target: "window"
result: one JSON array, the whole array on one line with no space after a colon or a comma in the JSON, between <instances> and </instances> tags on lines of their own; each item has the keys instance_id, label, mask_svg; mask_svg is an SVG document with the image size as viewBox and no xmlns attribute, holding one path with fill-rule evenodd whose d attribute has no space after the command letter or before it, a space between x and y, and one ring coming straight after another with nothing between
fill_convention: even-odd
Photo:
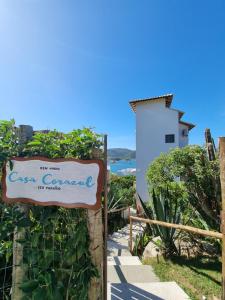
<instances>
[{"instance_id":1,"label":"window","mask_svg":"<svg viewBox=\"0 0 225 300\"><path fill-rule=\"evenodd\" d=\"M173 134L168 134L166 135L165 136L165 143L174 143L175 141L175 135Z\"/></svg>"},{"instance_id":2,"label":"window","mask_svg":"<svg viewBox=\"0 0 225 300\"><path fill-rule=\"evenodd\" d=\"M182 136L187 137L188 137L188 130L187 129L183 129L182 132Z\"/></svg>"}]
</instances>

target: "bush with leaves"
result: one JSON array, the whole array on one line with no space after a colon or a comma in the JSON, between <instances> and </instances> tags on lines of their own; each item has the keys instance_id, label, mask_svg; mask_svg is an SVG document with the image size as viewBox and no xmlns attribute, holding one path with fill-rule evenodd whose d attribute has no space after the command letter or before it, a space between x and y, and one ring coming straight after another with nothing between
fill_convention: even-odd
<instances>
[{"instance_id":1,"label":"bush with leaves","mask_svg":"<svg viewBox=\"0 0 225 300\"><path fill-rule=\"evenodd\" d=\"M127 176L119 176L112 174L111 173L110 186L110 187L108 195L108 210L109 212L117 209L124 208L131 206L134 204L135 187L134 186L135 181L135 177L131 175ZM126 225L127 221L123 219L121 215L121 211L118 212L110 213L108 219L108 230L110 234Z\"/></svg>"},{"instance_id":2,"label":"bush with leaves","mask_svg":"<svg viewBox=\"0 0 225 300\"><path fill-rule=\"evenodd\" d=\"M128 176L119 176L111 174L110 184L110 188L108 196L110 203L112 202L111 206L116 203L116 207L118 208L131 206L134 204L135 186L134 187L135 181L135 176L130 175Z\"/></svg>"},{"instance_id":3,"label":"bush with leaves","mask_svg":"<svg viewBox=\"0 0 225 300\"><path fill-rule=\"evenodd\" d=\"M150 192L154 189L157 195L163 189L169 188L172 199L177 199L185 204L186 211L184 214L185 218L184 222L195 222L196 216L200 215L203 221L198 223L206 224L211 229L219 230L220 222L221 197L219 177L219 167L218 158L214 161L209 161L205 149L199 146L187 146L183 148L175 148L166 154L162 154L157 158L153 162L149 167L147 173L147 179L149 186Z\"/></svg>"},{"instance_id":4,"label":"bush with leaves","mask_svg":"<svg viewBox=\"0 0 225 300\"><path fill-rule=\"evenodd\" d=\"M89 249L89 238L87 226L87 214L85 209L68 209L52 206L50 207L30 206L28 216L19 211L16 205L10 206L0 202L0 215L1 219L0 228L0 277L2 281L0 285L6 287L1 291L0 299L9 299L10 289L12 278L12 264L13 242L13 233L16 225L18 229L26 228L24 240L17 241L23 245L23 261L27 271L21 287L25 295L23 300L34 299L50 300L65 299L87 299L88 287L91 277L98 276L96 267L92 265ZM14 121L0 121L0 167L8 159L13 156L19 156L28 157L37 155L52 158L70 158L87 159L92 158L92 148L101 148L102 144L101 136L93 132L90 128L78 129L66 134L55 131L45 133L37 132L31 141L22 146L19 143L17 132Z\"/></svg>"}]
</instances>

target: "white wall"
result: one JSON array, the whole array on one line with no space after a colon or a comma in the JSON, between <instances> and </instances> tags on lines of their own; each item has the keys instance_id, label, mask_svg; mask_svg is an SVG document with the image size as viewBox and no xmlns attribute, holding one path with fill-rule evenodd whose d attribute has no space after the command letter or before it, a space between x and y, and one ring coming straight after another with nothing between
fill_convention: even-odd
<instances>
[{"instance_id":1,"label":"white wall","mask_svg":"<svg viewBox=\"0 0 225 300\"><path fill-rule=\"evenodd\" d=\"M188 140L189 142L188 136L183 136L183 130L187 130L187 131L189 134L188 127L189 126L182 124L179 123L179 147L182 147L180 148L184 147L188 145Z\"/></svg>"},{"instance_id":2,"label":"white wall","mask_svg":"<svg viewBox=\"0 0 225 300\"><path fill-rule=\"evenodd\" d=\"M137 104L136 111L136 159L137 169L136 173L137 187L137 191L143 200L147 201L149 198L146 179L146 172L148 167L152 160L158 156L162 152L168 152L169 149L179 146L178 112L165 107L165 99L160 99L147 103L145 102ZM175 134L175 143L165 143L165 134Z\"/></svg>"}]
</instances>

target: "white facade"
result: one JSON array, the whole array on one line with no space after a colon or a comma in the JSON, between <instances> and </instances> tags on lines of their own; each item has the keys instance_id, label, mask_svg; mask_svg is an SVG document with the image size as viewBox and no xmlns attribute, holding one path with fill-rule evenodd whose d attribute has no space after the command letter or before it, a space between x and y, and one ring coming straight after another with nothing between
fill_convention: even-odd
<instances>
[{"instance_id":1,"label":"white facade","mask_svg":"<svg viewBox=\"0 0 225 300\"><path fill-rule=\"evenodd\" d=\"M130 103L133 109L136 113L136 180L137 192L144 201L148 201L149 197L146 179L146 171L152 161L163 152L168 152L171 148L178 147L185 147L188 143L188 131L195 126L191 124L183 122L180 119L183 114L183 112L170 108L172 100L172 95L167 95L154 98L131 101ZM174 142L166 143L166 135L174 135Z\"/></svg>"}]
</instances>

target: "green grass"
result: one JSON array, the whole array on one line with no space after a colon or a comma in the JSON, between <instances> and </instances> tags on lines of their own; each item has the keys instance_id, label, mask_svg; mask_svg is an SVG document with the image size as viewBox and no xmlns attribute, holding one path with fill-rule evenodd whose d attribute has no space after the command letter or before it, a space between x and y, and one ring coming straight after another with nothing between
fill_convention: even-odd
<instances>
[{"instance_id":1,"label":"green grass","mask_svg":"<svg viewBox=\"0 0 225 300\"><path fill-rule=\"evenodd\" d=\"M188 259L183 257L174 257L169 260L165 260L161 257L159 257L159 264L156 258L151 258L143 261L144 264L150 264L161 281L174 281L184 289L191 299L202 299L203 294L208 299L206 300L213 299L213 295L214 296L220 299L221 297L221 269L222 265L220 260L216 258L201 257Z\"/></svg>"}]
</instances>

